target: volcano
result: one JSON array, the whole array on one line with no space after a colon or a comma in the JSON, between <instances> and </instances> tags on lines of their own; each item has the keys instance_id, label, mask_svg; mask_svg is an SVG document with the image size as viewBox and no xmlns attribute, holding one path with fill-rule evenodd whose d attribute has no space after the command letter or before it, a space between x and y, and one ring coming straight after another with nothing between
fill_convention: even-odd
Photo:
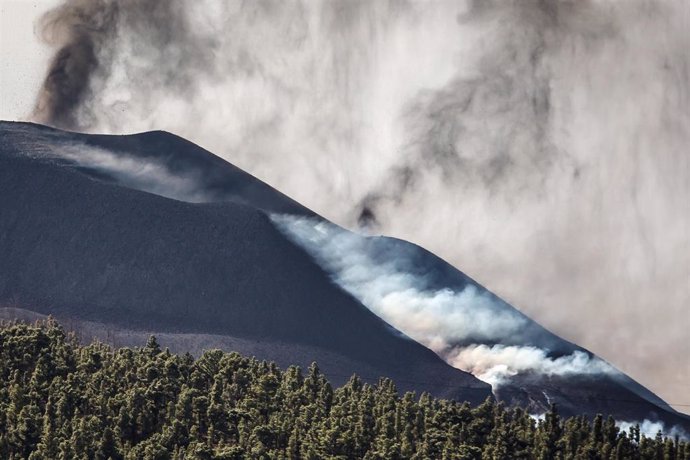
<instances>
[{"instance_id":1,"label":"volcano","mask_svg":"<svg viewBox=\"0 0 690 460\"><path fill-rule=\"evenodd\" d=\"M555 402L563 415L606 413L625 421L653 420L690 431L690 418L677 412L657 396L588 351L549 332L442 259L414 244L392 238L363 236L340 228L249 174L196 145L174 135L160 131L121 136L78 134L29 123L1 122L0 127L0 312L5 318L36 319L51 315L85 340L97 338L117 346L142 345L151 333L173 351L198 353L207 348L219 348L277 362L280 366L317 364L334 384L344 383L354 372L373 384L381 377L391 377L402 391L428 392L435 396L477 403L490 396L541 414ZM425 321L409 321L411 311Z\"/></svg>"}]
</instances>

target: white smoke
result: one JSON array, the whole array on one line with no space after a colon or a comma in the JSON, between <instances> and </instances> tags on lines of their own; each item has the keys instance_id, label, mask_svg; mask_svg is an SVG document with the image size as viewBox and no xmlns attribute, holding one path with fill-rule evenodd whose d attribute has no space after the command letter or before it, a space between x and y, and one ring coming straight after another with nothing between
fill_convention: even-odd
<instances>
[{"instance_id":1,"label":"white smoke","mask_svg":"<svg viewBox=\"0 0 690 460\"><path fill-rule=\"evenodd\" d=\"M414 339L437 351L442 351L451 343L473 338L494 341L517 335L526 323L526 319L513 310L498 305L494 300L471 285L459 292L448 289L430 291L424 288L424 279L399 269L400 260L393 257L379 262L375 259L367 238L345 230L331 223L311 218L296 217L287 215L273 215L273 220L281 230L310 253L333 277L334 281L354 296L383 319Z\"/></svg>"},{"instance_id":2,"label":"white smoke","mask_svg":"<svg viewBox=\"0 0 690 460\"><path fill-rule=\"evenodd\" d=\"M113 1L67 0L46 31L53 37L92 40L69 55L97 58L78 68L89 77L70 86L78 95L60 103L58 119L39 112L37 118L48 122L73 121L77 129L117 133L166 128L221 155L338 224L355 229L360 223L374 226L380 232L418 243L447 259L557 333L596 352L670 400L685 401L690 373L687 306L690 301L690 172L687 150L690 140L690 34L686 33L689 3L684 0L576 1L427 1L349 0L319 1Z\"/></svg>"},{"instance_id":3,"label":"white smoke","mask_svg":"<svg viewBox=\"0 0 690 460\"><path fill-rule=\"evenodd\" d=\"M624 421L616 420L616 425L621 432L631 433L631 429L639 425L640 434L648 438L655 438L660 431L664 437L674 438L677 436L682 440L688 440L690 437L686 431L681 427L677 425L674 425L669 428L662 422L645 419L640 422L638 421ZM546 414L542 413L540 414L529 414L536 422L541 422L545 420Z\"/></svg>"},{"instance_id":4,"label":"white smoke","mask_svg":"<svg viewBox=\"0 0 690 460\"><path fill-rule=\"evenodd\" d=\"M452 349L444 355L447 362L457 368L467 371L496 388L508 382L511 376L526 372L532 372L547 375L557 375L561 376L574 375L617 374L616 370L607 363L597 358L593 358L581 351L575 351L571 354L554 358L549 358L545 350L530 346L519 346L491 345L481 344Z\"/></svg>"},{"instance_id":5,"label":"white smoke","mask_svg":"<svg viewBox=\"0 0 690 460\"><path fill-rule=\"evenodd\" d=\"M556 358L548 357L549 351L532 346L507 346L494 343L520 336L530 321L510 307L470 284L459 291L447 289L429 290L424 276L406 271L399 252L381 260L377 256L381 247L371 243L387 243L381 239L375 240L348 231L328 222L310 218L274 214L273 221L287 236L305 249L332 276L334 281L385 321L415 340L432 349L454 367L471 373L495 388L507 382L511 376L527 372L554 375L617 373L610 365L581 351ZM457 345L468 340L478 343ZM487 346L481 342L494 342Z\"/></svg>"},{"instance_id":6,"label":"white smoke","mask_svg":"<svg viewBox=\"0 0 690 460\"><path fill-rule=\"evenodd\" d=\"M213 198L199 185L202 181L191 172L180 173L172 171L164 162L149 158L131 155L124 152L112 152L108 150L79 143L58 144L50 150L50 154L67 160L82 167L109 175L121 185L144 191L169 198L194 203L207 202Z\"/></svg>"},{"instance_id":7,"label":"white smoke","mask_svg":"<svg viewBox=\"0 0 690 460\"><path fill-rule=\"evenodd\" d=\"M664 437L674 438L677 436L681 439L686 440L690 439L690 435L681 427L675 424L668 429L663 422L655 421L645 419L641 422L637 421L632 422L630 421L616 421L616 424L621 431L629 432L629 430L639 424L640 434L641 434L649 438L654 438L660 431Z\"/></svg>"}]
</instances>

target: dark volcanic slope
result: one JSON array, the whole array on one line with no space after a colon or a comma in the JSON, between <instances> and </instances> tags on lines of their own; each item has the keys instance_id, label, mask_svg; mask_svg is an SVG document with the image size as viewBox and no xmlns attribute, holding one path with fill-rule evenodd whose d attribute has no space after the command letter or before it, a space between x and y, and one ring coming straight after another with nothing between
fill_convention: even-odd
<instances>
[{"instance_id":1,"label":"dark volcanic slope","mask_svg":"<svg viewBox=\"0 0 690 460\"><path fill-rule=\"evenodd\" d=\"M408 286L423 296L445 291L460 292L469 286L491 299L490 323L499 323L507 317L520 326L498 336L486 337L470 318L481 306L474 303L461 327L471 324L476 328L449 344L460 348L473 345L534 347L547 352L549 360L580 352L593 359L593 354L551 333L436 256L412 244L390 238L357 236L329 224L333 233L348 240L348 254L337 255L329 237L313 233L296 246L266 213L315 218L298 220L322 223L314 213L252 176L184 139L161 131L125 136L82 135L24 123L0 123L0 318L21 311L24 318L52 314L88 337L95 336L119 345L141 344L149 331L155 333L175 351L220 347L287 364L306 365L315 359L333 382L340 383L356 372L371 382L381 376L393 377L401 388L478 402L491 393L488 385L446 364L432 352L394 330L331 280L343 266L338 259L356 254L374 275L414 281ZM523 370L495 389L496 397L540 413L555 401L565 414L609 413L622 420L650 419L690 428L689 418L670 409L660 399L622 373L545 374ZM345 288L358 298L370 279Z\"/></svg>"},{"instance_id":2,"label":"dark volcanic slope","mask_svg":"<svg viewBox=\"0 0 690 460\"><path fill-rule=\"evenodd\" d=\"M46 159L66 163L92 177L119 183L131 188L150 191L159 195L195 202L219 202L230 201L247 204L264 211L309 216L315 215L312 211L249 174L198 146L184 139L166 132L155 131L124 136L100 135L89 135L62 131L36 124L7 122L0 121L0 132L4 138L0 143L7 154ZM135 160L119 168L115 157ZM166 178L172 183L166 188L155 187L161 182L166 182ZM188 180L184 182L169 180L181 175ZM148 176L153 176L154 180L147 180Z\"/></svg>"},{"instance_id":3,"label":"dark volcanic slope","mask_svg":"<svg viewBox=\"0 0 690 460\"><path fill-rule=\"evenodd\" d=\"M490 387L465 373L448 366L432 352L396 332L350 296L332 284L327 274L297 247L287 240L261 211L238 202L256 200L262 209L311 213L259 181L198 148L169 134L159 133L129 137L88 137L63 133L28 124L6 123L0 124L0 303L72 320L102 323L123 329L235 337L238 343L256 343L256 354L259 358L288 360L291 346L302 361L317 360L335 382L342 381L355 371L371 379L381 375L395 378L403 389L427 390L437 395L479 402L490 394ZM235 194L237 203L187 203L124 187L106 179L98 169L79 167L53 153L55 148L73 149L84 139L97 146L141 152L150 139L152 150L167 158L188 155L191 169L217 165L221 171L208 187L218 193ZM333 366L336 355L344 358L339 366Z\"/></svg>"}]
</instances>

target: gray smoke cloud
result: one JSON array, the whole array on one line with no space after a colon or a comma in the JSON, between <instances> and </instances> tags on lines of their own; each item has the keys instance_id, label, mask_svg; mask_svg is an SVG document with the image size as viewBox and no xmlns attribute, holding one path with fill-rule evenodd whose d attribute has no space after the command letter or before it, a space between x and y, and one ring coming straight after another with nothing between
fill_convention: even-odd
<instances>
[{"instance_id":1,"label":"gray smoke cloud","mask_svg":"<svg viewBox=\"0 0 690 460\"><path fill-rule=\"evenodd\" d=\"M296 1L69 0L45 17L42 31L58 50L39 98L35 118L49 124L88 131L120 133L163 128L193 140L252 173L340 225L396 236L419 244L442 256L555 332L590 349L673 402L686 403L690 366L688 305L690 301L690 171L687 150L690 140L690 34L686 33L689 4L683 0L561 1Z\"/></svg>"}]
</instances>

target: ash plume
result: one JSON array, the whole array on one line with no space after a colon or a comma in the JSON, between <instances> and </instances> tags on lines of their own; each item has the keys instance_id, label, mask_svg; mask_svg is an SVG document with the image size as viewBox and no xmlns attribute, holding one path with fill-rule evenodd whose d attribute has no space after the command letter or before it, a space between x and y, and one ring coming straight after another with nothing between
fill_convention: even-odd
<instances>
[{"instance_id":1,"label":"ash plume","mask_svg":"<svg viewBox=\"0 0 690 460\"><path fill-rule=\"evenodd\" d=\"M75 1L60 6L44 15L39 26L43 40L52 45L59 46L59 50L54 56L39 95L34 114L35 120L65 128L80 128L75 113L89 97L88 85L93 72L97 71L99 63L99 53L102 43L106 41L113 32L117 15L115 4L106 5L102 2Z\"/></svg>"},{"instance_id":2,"label":"ash plume","mask_svg":"<svg viewBox=\"0 0 690 460\"><path fill-rule=\"evenodd\" d=\"M121 56L117 48L120 33L132 34L132 40L128 42L126 53L140 61L125 64L134 65L132 69L121 68L122 78L139 77L136 72L147 66L147 62L166 61L153 78L138 80L139 91L157 85L172 90L189 91L196 66L204 67L212 51L212 43L199 42L186 19L181 2L154 0L69 0L42 16L39 27L43 41L59 48L50 65L39 95L33 117L37 121L63 128L84 130L99 115L91 112L92 103L107 104L111 110L118 108L101 99L104 89L97 83L112 76L112 67Z\"/></svg>"},{"instance_id":3,"label":"ash plume","mask_svg":"<svg viewBox=\"0 0 690 460\"><path fill-rule=\"evenodd\" d=\"M687 150L690 140L690 36L687 32L688 3L682 0L609 2L587 1L385 1L257 1L69 0L45 17L42 30L58 50L37 103L36 119L53 125L94 132L119 133L159 129L175 132L219 154L340 225L412 240L449 260L550 329L581 344L672 401L684 401L690 376L687 305L690 301L690 172Z\"/></svg>"}]
</instances>

